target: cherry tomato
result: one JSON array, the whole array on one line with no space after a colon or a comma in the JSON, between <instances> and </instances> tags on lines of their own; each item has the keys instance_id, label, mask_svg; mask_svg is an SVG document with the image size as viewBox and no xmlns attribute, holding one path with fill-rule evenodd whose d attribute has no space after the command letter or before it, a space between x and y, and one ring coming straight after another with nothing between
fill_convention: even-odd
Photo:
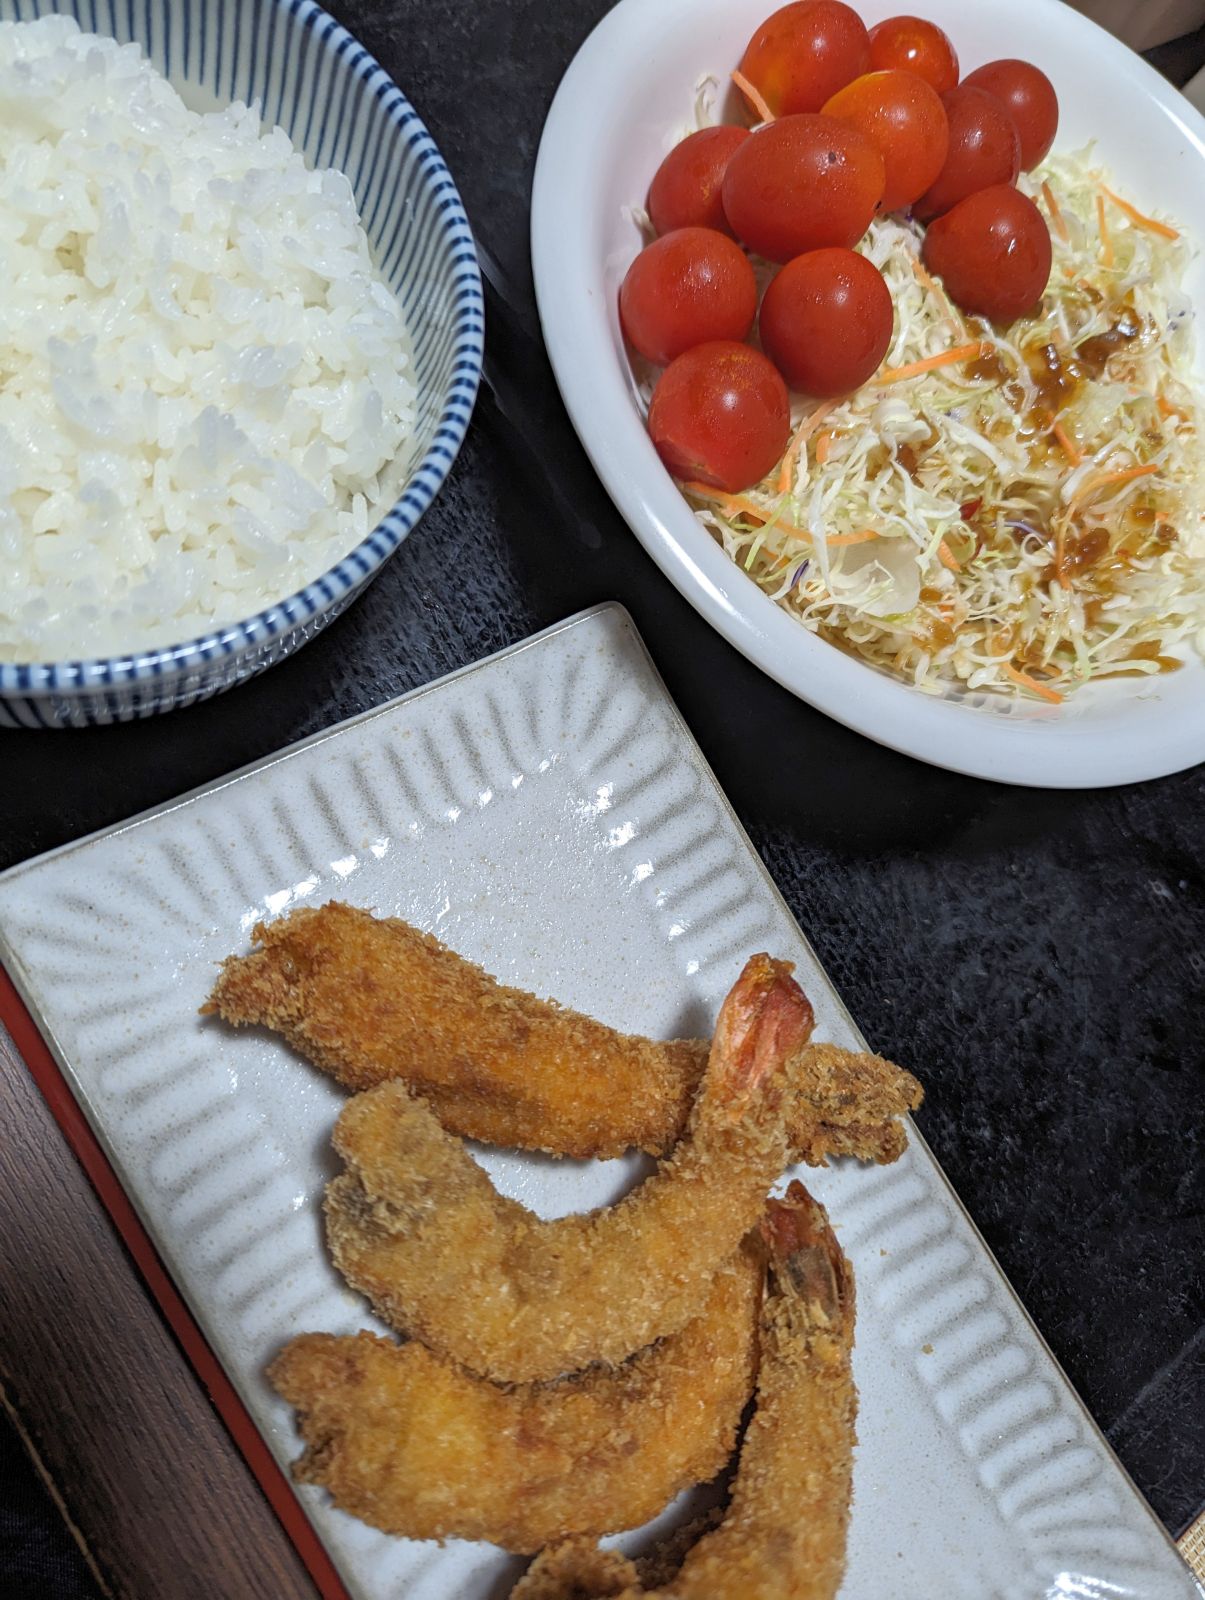
<instances>
[{"instance_id":1,"label":"cherry tomato","mask_svg":"<svg viewBox=\"0 0 1205 1600\"><path fill-rule=\"evenodd\" d=\"M1009 321L1033 311L1043 296L1051 269L1051 242L1046 222L1033 202L1010 185L1001 184L974 192L928 226L921 254L930 272L941 277L948 294L963 310L997 321Z\"/></svg>"},{"instance_id":2,"label":"cherry tomato","mask_svg":"<svg viewBox=\"0 0 1205 1600\"><path fill-rule=\"evenodd\" d=\"M717 339L742 339L748 333L757 310L757 288L753 269L738 245L729 236L707 228L681 228L665 235L642 250L628 269L620 290L620 320L627 339L644 357L663 366L694 345Z\"/></svg>"},{"instance_id":3,"label":"cherry tomato","mask_svg":"<svg viewBox=\"0 0 1205 1600\"><path fill-rule=\"evenodd\" d=\"M997 98L974 86L960 85L942 97L948 120L949 140L947 159L935 182L916 203L913 210L924 221L939 215L977 190L996 185L1014 183L1020 168L1020 138L1009 114Z\"/></svg>"},{"instance_id":4,"label":"cherry tomato","mask_svg":"<svg viewBox=\"0 0 1205 1600\"><path fill-rule=\"evenodd\" d=\"M1028 62L1016 59L1004 59L985 64L968 75L963 83L994 95L1006 106L1017 128L1021 144L1021 169L1029 171L1048 154L1053 143L1058 123L1058 101L1053 85L1043 72Z\"/></svg>"},{"instance_id":5,"label":"cherry tomato","mask_svg":"<svg viewBox=\"0 0 1205 1600\"><path fill-rule=\"evenodd\" d=\"M757 88L776 117L803 112L815 112L841 87L868 70L870 62L868 32L856 12L839 0L798 0L773 13L755 32L740 62L740 71Z\"/></svg>"},{"instance_id":6,"label":"cherry tomato","mask_svg":"<svg viewBox=\"0 0 1205 1600\"><path fill-rule=\"evenodd\" d=\"M766 357L748 345L726 340L699 344L676 359L661 376L653 394L648 417L649 434L665 465L675 478L698 481L736 493L761 481L784 453L790 434L789 398L782 377Z\"/></svg>"},{"instance_id":7,"label":"cherry tomato","mask_svg":"<svg viewBox=\"0 0 1205 1600\"><path fill-rule=\"evenodd\" d=\"M893 324L891 295L879 270L862 255L844 248L827 248L801 255L784 266L767 288L760 311L759 330L763 348L791 387L813 397L829 397L846 394L861 386L879 366L890 342Z\"/></svg>"},{"instance_id":8,"label":"cherry tomato","mask_svg":"<svg viewBox=\"0 0 1205 1600\"><path fill-rule=\"evenodd\" d=\"M823 114L844 121L866 133L878 146L885 163L886 185L879 209L886 211L900 210L911 204L935 182L945 163L948 147L948 122L941 98L924 80L906 71L888 70L869 73L853 81L826 103Z\"/></svg>"},{"instance_id":9,"label":"cherry tomato","mask_svg":"<svg viewBox=\"0 0 1205 1600\"><path fill-rule=\"evenodd\" d=\"M940 95L957 86L959 76L959 63L953 45L944 31L931 22L914 16L897 16L878 23L869 32L871 69L876 70L906 70L922 78Z\"/></svg>"},{"instance_id":10,"label":"cherry tomato","mask_svg":"<svg viewBox=\"0 0 1205 1600\"><path fill-rule=\"evenodd\" d=\"M663 160L651 183L648 196L649 215L658 235L689 226L713 228L726 233L731 232L722 207L721 184L730 157L750 133L747 129L729 125L699 129L676 145Z\"/></svg>"},{"instance_id":11,"label":"cherry tomato","mask_svg":"<svg viewBox=\"0 0 1205 1600\"><path fill-rule=\"evenodd\" d=\"M852 246L863 235L884 193L885 169L881 153L866 133L831 117L792 114L756 130L731 158L721 187L725 212L734 231L753 252L781 263L809 250L834 245Z\"/></svg>"}]
</instances>

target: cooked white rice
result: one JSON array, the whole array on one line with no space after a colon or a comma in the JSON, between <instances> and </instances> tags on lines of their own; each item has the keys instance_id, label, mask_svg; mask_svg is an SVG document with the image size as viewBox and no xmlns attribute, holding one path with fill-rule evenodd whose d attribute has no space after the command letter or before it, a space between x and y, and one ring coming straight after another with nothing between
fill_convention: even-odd
<instances>
[{"instance_id":1,"label":"cooked white rice","mask_svg":"<svg viewBox=\"0 0 1205 1600\"><path fill-rule=\"evenodd\" d=\"M140 649L187 639L215 625L239 620L298 589L355 547L384 509L381 475L407 455L415 394L402 311L372 265L349 183L341 173L310 171L282 129L262 133L258 112L239 104L207 116L193 113L135 46L81 33L73 20L0 24L0 661L52 660Z\"/></svg>"}]
</instances>

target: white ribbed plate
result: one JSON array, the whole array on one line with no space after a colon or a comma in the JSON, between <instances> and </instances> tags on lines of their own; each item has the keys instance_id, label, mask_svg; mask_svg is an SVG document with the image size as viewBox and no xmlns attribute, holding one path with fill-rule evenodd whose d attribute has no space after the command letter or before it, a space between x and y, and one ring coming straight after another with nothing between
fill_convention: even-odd
<instances>
[{"instance_id":1,"label":"white ribbed plate","mask_svg":"<svg viewBox=\"0 0 1205 1600\"><path fill-rule=\"evenodd\" d=\"M327 1263L318 1226L321 1188L335 1167L328 1140L342 1094L271 1037L235 1033L197 1016L221 956L244 947L254 921L334 896L411 919L505 979L652 1036L704 1033L746 954L763 948L794 960L817 1011L819 1036L858 1046L857 1032L737 823L622 610L606 606L140 819L13 869L0 879L0 950L197 1319L281 1462L299 1451L289 1412L265 1384L262 1368L285 1340L302 1329L350 1330L373 1322ZM1082 1409L922 1144L894 1167L804 1173L831 1212L859 1276L856 1372L862 1398L846 1600L1139 1600L1186 1600L1201 1593ZM500 1600L521 1564L487 1546L390 1540L331 1509L320 1490L300 1497L352 1593L362 1600ZM548 1213L595 1205L619 1192L635 1168L489 1155L503 1186Z\"/></svg>"}]
</instances>

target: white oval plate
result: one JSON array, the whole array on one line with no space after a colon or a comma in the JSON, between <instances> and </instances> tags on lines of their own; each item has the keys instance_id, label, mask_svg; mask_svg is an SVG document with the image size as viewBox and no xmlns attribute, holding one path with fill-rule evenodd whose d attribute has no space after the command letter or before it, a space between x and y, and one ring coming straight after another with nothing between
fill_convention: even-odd
<instances>
[{"instance_id":1,"label":"white oval plate","mask_svg":"<svg viewBox=\"0 0 1205 1600\"><path fill-rule=\"evenodd\" d=\"M1205 759L1205 663L1196 659L1169 677L1091 684L1058 708L987 694L926 695L835 649L808 632L741 573L701 526L663 468L648 438L634 395L616 309L618 285L642 241L627 208L642 203L652 174L689 119L694 85L707 72L724 79L774 0L621 0L588 38L563 79L546 122L535 171L532 213L532 267L545 339L567 409L592 462L624 518L668 577L725 638L775 680L819 709L879 742L937 765L989 779L1046 787L1108 786L1166 775ZM921 10L951 33L965 73L988 59L1028 55L1054 80L1062 104L1058 147L1076 149L1093 139L1120 187L1146 206L1194 224L1205 188L1205 118L1137 56L1059 0L1013 0L1007 5L928 0ZM901 10L898 0L858 0L868 24ZM1187 286L1194 305L1205 305L1205 265L1197 258ZM1196 369L1205 374L1199 336Z\"/></svg>"}]
</instances>

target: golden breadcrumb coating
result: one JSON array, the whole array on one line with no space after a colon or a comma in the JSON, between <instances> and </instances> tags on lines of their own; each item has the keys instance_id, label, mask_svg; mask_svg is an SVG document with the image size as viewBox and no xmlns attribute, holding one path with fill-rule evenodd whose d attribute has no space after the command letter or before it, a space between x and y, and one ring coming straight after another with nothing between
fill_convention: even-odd
<instances>
[{"instance_id":1,"label":"golden breadcrumb coating","mask_svg":"<svg viewBox=\"0 0 1205 1600\"><path fill-rule=\"evenodd\" d=\"M842 1582L851 1491L856 1395L851 1371L854 1313L854 1280L821 1208L796 1181L782 1201L771 1201L763 1228L770 1253L770 1282L762 1318L762 1354L755 1411L745 1435L730 1506L719 1528L704 1535L686 1555L677 1574L660 1588L644 1588L638 1565L583 1540L570 1540L541 1554L512 1592L513 1600L594 1600L602 1595L626 1600L655 1595L664 1600L833 1600Z\"/></svg>"},{"instance_id":2,"label":"golden breadcrumb coating","mask_svg":"<svg viewBox=\"0 0 1205 1600\"><path fill-rule=\"evenodd\" d=\"M705 1040L659 1042L621 1033L555 1003L503 985L432 937L403 922L333 902L318 908L301 908L252 932L259 949L226 960L205 1010L234 1025L267 1025L320 1068L354 1091L400 1077L426 1098L448 1131L492 1144L580 1157L614 1157L633 1147L664 1156L683 1134L709 1052ZM920 1087L911 1075L881 1059L823 1044L806 1047L795 1082L799 1103L789 1118L795 1157L815 1166L834 1154L881 1162L895 1160L907 1141L899 1116L920 1103Z\"/></svg>"},{"instance_id":3,"label":"golden breadcrumb coating","mask_svg":"<svg viewBox=\"0 0 1205 1600\"><path fill-rule=\"evenodd\" d=\"M340 1508L386 1532L410 1537L485 1539L522 1554L574 1532L598 1535L640 1525L655 1515L682 1489L716 1476L731 1455L742 1411L752 1392L756 1368L764 1253L752 1240L716 1274L703 1313L683 1329L617 1367L596 1367L549 1384L498 1386L412 1342L403 1345L365 1333L350 1338L312 1332L290 1341L268 1371L275 1388L296 1408L307 1449L292 1470L297 1481L323 1485Z\"/></svg>"},{"instance_id":4,"label":"golden breadcrumb coating","mask_svg":"<svg viewBox=\"0 0 1205 1600\"><path fill-rule=\"evenodd\" d=\"M334 1143L349 1169L327 1187L327 1235L336 1266L392 1325L486 1377L515 1382L549 1379L597 1361L616 1363L699 1315L713 1275L763 1213L767 1191L783 1170L789 1154L784 1105L788 1066L812 1027L812 1009L785 965L762 955L751 957L721 1008L707 1068L685 1137L655 1173L613 1206L545 1221L499 1192L467 1151L398 1080L352 1098L337 1121Z\"/></svg>"}]
</instances>

